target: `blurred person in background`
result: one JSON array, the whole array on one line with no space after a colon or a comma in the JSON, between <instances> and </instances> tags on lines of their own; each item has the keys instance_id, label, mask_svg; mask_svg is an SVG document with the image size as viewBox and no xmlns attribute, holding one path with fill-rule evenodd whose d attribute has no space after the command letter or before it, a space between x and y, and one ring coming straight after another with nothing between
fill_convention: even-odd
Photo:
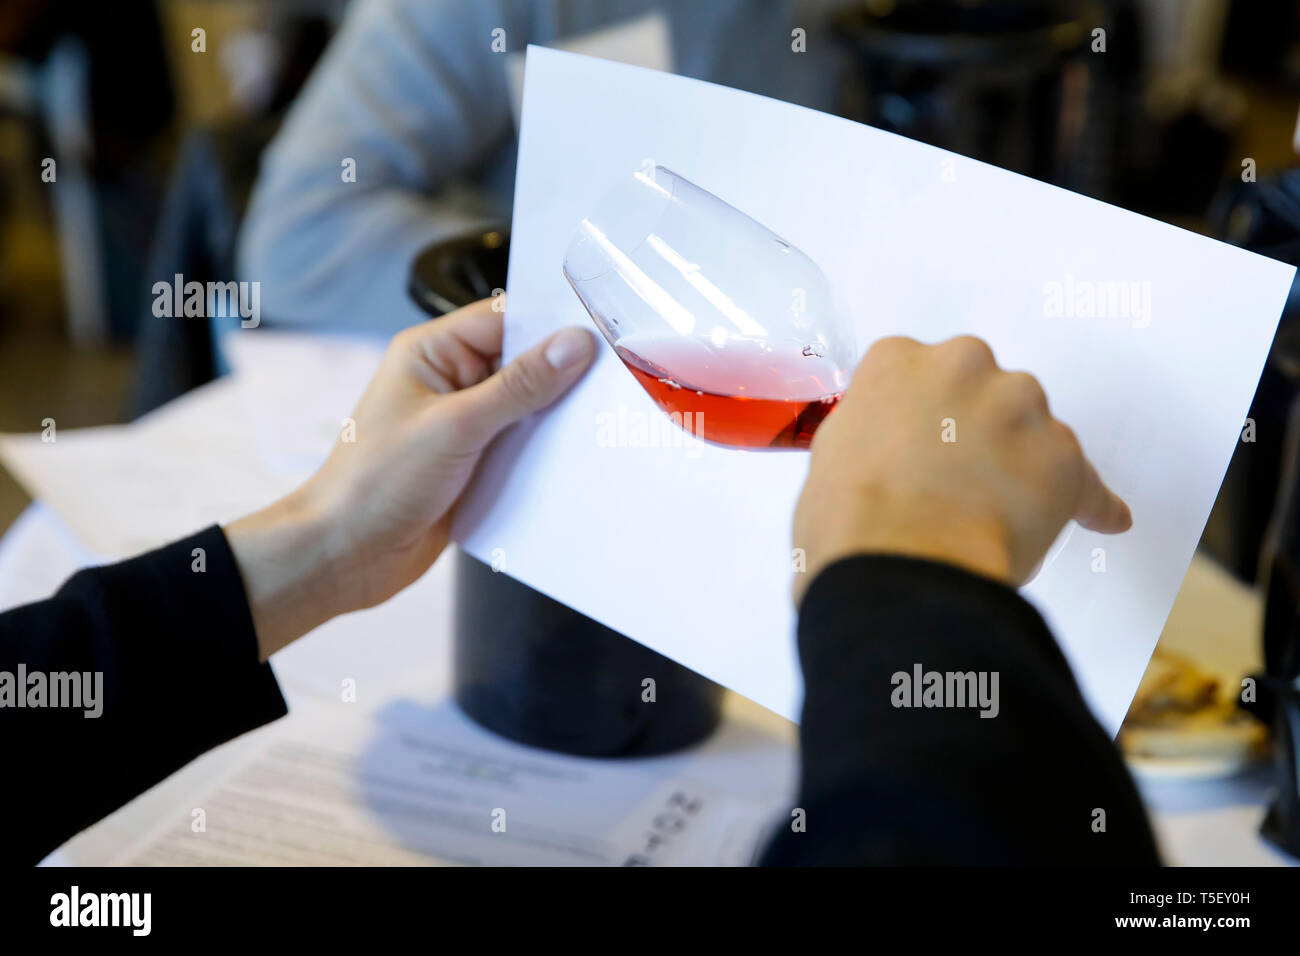
<instances>
[{"instance_id":1,"label":"blurred person in background","mask_svg":"<svg viewBox=\"0 0 1300 956\"><path fill-rule=\"evenodd\" d=\"M388 333L426 318L407 297L407 274L415 254L432 242L510 216L517 146L507 60L531 44L550 44L659 12L668 18L675 72L826 111L835 110L845 71L829 33L827 15L844 0L611 0L597 4L563 0L357 0L263 159L239 245L239 277L262 282L262 310L269 321L299 326L361 328ZM792 30L804 30L807 54L792 51ZM355 160L355 182L343 181L344 159Z\"/></svg>"}]
</instances>

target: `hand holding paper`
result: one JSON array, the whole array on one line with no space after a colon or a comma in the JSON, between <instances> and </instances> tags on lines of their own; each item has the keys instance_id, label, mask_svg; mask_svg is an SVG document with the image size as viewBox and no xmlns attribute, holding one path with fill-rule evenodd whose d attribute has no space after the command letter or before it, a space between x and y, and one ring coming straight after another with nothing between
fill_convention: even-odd
<instances>
[{"instance_id":1,"label":"hand holding paper","mask_svg":"<svg viewBox=\"0 0 1300 956\"><path fill-rule=\"evenodd\" d=\"M380 604L419 578L447 545L452 509L468 483L483 449L503 428L550 403L579 377L590 362L595 340L583 329L562 330L493 373L501 341L501 317L493 302L485 300L398 334L325 464L306 484L279 502L226 526L226 533L243 575L263 659L332 616Z\"/></svg>"}]
</instances>

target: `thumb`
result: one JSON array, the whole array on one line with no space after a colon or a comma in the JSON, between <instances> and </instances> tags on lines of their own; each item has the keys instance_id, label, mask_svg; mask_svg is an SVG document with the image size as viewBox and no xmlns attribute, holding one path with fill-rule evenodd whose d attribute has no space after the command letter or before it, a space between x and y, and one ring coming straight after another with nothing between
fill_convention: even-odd
<instances>
[{"instance_id":1,"label":"thumb","mask_svg":"<svg viewBox=\"0 0 1300 956\"><path fill-rule=\"evenodd\" d=\"M520 355L485 380L458 392L449 400L456 405L455 414L461 418L462 435L483 446L507 426L551 404L576 381L591 363L595 350L594 338L584 327L572 326L561 330Z\"/></svg>"}]
</instances>

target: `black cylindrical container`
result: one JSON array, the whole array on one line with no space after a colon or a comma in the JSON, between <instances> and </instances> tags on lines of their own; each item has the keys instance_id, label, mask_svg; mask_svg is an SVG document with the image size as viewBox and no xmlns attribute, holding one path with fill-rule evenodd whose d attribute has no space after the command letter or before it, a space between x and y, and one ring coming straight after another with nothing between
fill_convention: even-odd
<instances>
[{"instance_id":1,"label":"black cylindrical container","mask_svg":"<svg viewBox=\"0 0 1300 956\"><path fill-rule=\"evenodd\" d=\"M454 679L456 703L474 720L505 737L538 747L591 756L648 755L675 750L706 737L718 724L722 689L714 683L460 551L457 556L454 623Z\"/></svg>"},{"instance_id":2,"label":"black cylindrical container","mask_svg":"<svg viewBox=\"0 0 1300 956\"><path fill-rule=\"evenodd\" d=\"M720 722L722 687L460 551L456 556L453 683L455 701L469 717L493 732L527 745L587 756L646 756L683 748L706 737ZM410 296L433 316L504 287L508 231L497 229L446 240L424 250L412 265Z\"/></svg>"}]
</instances>

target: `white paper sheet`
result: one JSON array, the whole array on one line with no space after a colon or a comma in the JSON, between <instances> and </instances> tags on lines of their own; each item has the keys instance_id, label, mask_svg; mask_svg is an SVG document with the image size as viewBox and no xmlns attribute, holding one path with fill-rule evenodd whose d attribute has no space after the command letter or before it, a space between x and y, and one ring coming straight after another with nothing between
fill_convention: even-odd
<instances>
[{"instance_id":1,"label":"white paper sheet","mask_svg":"<svg viewBox=\"0 0 1300 956\"><path fill-rule=\"evenodd\" d=\"M153 548L214 523L232 520L274 500L295 486L296 480L273 474L259 464L250 427L238 391L229 380L222 379L196 390L133 424L56 431L54 442L43 442L40 435L0 435L0 459L30 493L58 513L87 547L108 559L117 559Z\"/></svg>"},{"instance_id":2,"label":"white paper sheet","mask_svg":"<svg viewBox=\"0 0 1300 956\"><path fill-rule=\"evenodd\" d=\"M323 461L380 361L383 347L372 339L268 332L259 329L227 336L226 347L234 373L196 389L131 424L55 431L53 442L44 441L41 434L0 435L0 459L32 496L54 510L89 549L109 560L140 553L215 523L225 523L264 506L293 489Z\"/></svg>"},{"instance_id":3,"label":"white paper sheet","mask_svg":"<svg viewBox=\"0 0 1300 956\"><path fill-rule=\"evenodd\" d=\"M299 333L232 330L223 337L222 350L239 385L245 413L245 422L252 430L260 463L273 473L301 477L309 474L322 464L379 365L388 341L369 336L317 335Z\"/></svg>"},{"instance_id":4,"label":"white paper sheet","mask_svg":"<svg viewBox=\"0 0 1300 956\"><path fill-rule=\"evenodd\" d=\"M1294 271L1288 266L1027 178L844 120L710 84L535 47L529 51L512 236L506 340L508 358L563 325L590 321L561 274L562 256L575 227L612 183L652 159L689 178L794 243L822 267L852 311L861 349L881 335L903 333L929 342L968 332L989 340L1003 367L1029 369L1041 379L1056 414L1075 428L1102 475L1133 507L1134 529L1111 539L1079 530L1025 593L1047 616L1104 728L1116 732L1183 578L1241 428ZM597 438L602 415L661 415L604 344L597 365L564 401L497 445L454 530L471 552L488 561L496 548L509 574L794 720L801 698L790 599L790 518L808 462L806 453L738 452L688 440L680 447L608 447ZM1134 283L1151 308L1098 318L1052 317L1051 291L1075 299L1083 283ZM1093 571L1104 548L1105 572Z\"/></svg>"}]
</instances>

